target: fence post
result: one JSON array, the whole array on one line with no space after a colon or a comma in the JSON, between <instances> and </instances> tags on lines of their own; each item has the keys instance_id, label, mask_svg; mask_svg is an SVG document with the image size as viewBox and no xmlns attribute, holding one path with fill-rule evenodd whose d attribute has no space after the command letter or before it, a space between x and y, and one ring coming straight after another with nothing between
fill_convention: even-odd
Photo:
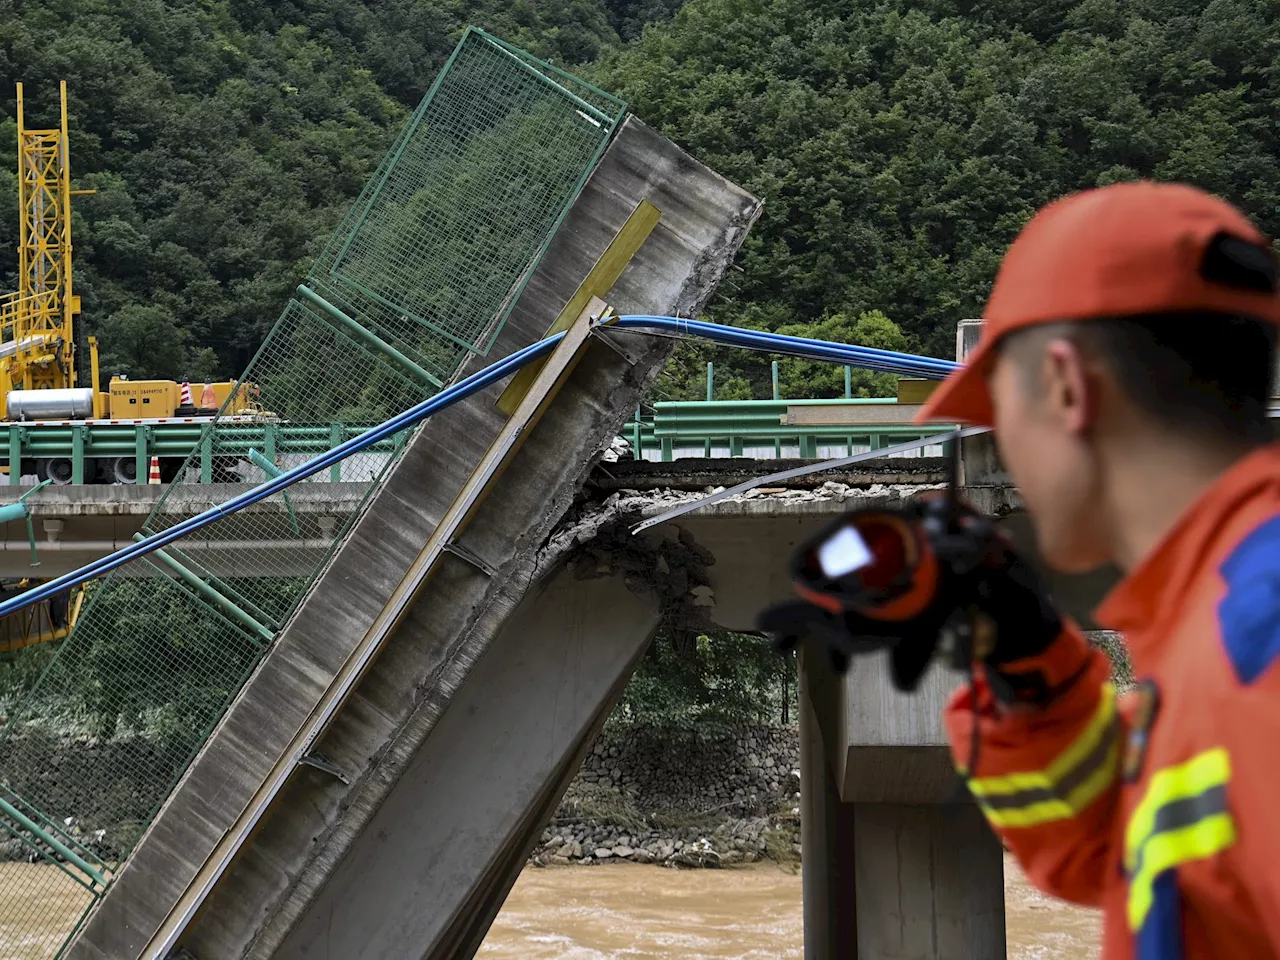
<instances>
[{"instance_id":1,"label":"fence post","mask_svg":"<svg viewBox=\"0 0 1280 960\"><path fill-rule=\"evenodd\" d=\"M14 486L20 485L22 472L22 445L24 428L11 423L9 427L9 485Z\"/></svg>"},{"instance_id":2,"label":"fence post","mask_svg":"<svg viewBox=\"0 0 1280 960\"><path fill-rule=\"evenodd\" d=\"M707 383L706 398L707 402L712 402L714 398L713 371L713 363L708 360L707 367ZM711 458L711 440L709 437L704 443L704 458Z\"/></svg>"},{"instance_id":3,"label":"fence post","mask_svg":"<svg viewBox=\"0 0 1280 960\"><path fill-rule=\"evenodd\" d=\"M642 440L642 408L639 404L636 409L635 420L633 455L635 460L639 461L644 459L643 455Z\"/></svg>"},{"instance_id":4,"label":"fence post","mask_svg":"<svg viewBox=\"0 0 1280 960\"><path fill-rule=\"evenodd\" d=\"M82 485L84 481L85 460L84 456L85 440L85 427L76 425L72 427L72 474L71 481L73 485Z\"/></svg>"},{"instance_id":5,"label":"fence post","mask_svg":"<svg viewBox=\"0 0 1280 960\"><path fill-rule=\"evenodd\" d=\"M851 376L851 367L847 365L844 368L844 393L845 399L852 399Z\"/></svg>"}]
</instances>

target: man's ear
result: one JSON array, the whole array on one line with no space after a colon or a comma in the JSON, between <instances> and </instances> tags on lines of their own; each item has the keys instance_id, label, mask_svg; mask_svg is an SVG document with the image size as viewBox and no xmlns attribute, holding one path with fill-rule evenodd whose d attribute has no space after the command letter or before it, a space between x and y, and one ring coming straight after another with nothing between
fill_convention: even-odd
<instances>
[{"instance_id":1,"label":"man's ear","mask_svg":"<svg viewBox=\"0 0 1280 960\"><path fill-rule=\"evenodd\" d=\"M1096 415L1097 385L1090 369L1078 345L1065 338L1055 338L1047 344L1042 355L1042 370L1043 394L1047 413L1058 419L1061 425L1072 434L1080 435L1089 430Z\"/></svg>"}]
</instances>

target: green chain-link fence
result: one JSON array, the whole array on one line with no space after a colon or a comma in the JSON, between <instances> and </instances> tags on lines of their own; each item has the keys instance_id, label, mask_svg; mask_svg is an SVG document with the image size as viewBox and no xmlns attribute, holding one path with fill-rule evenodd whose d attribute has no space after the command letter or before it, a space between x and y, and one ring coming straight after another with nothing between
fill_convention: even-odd
<instances>
[{"instance_id":1,"label":"green chain-link fence","mask_svg":"<svg viewBox=\"0 0 1280 960\"><path fill-rule=\"evenodd\" d=\"M328 560L404 445L354 456L337 469L217 522L146 560L135 561L95 587L87 607L30 692L0 710L0 960L54 957L144 831L207 736ZM624 104L478 30L469 29L241 379L257 387L262 408L312 438L329 436L336 446L349 423L375 423L423 399L454 378L469 354L486 352L623 114ZM256 483L306 457L268 439L250 458L218 456L217 439L234 425L207 431L202 444L214 444L211 479ZM164 530L191 510L172 494L183 478L200 479L199 449L147 520L144 534Z\"/></svg>"}]
</instances>

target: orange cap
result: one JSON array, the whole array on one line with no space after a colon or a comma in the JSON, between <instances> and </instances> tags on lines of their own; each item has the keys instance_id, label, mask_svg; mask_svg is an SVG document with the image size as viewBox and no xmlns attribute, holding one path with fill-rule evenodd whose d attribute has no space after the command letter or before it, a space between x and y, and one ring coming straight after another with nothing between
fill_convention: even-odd
<instances>
[{"instance_id":1,"label":"orange cap","mask_svg":"<svg viewBox=\"0 0 1280 960\"><path fill-rule=\"evenodd\" d=\"M1234 206L1191 186L1140 181L1082 191L1045 206L1029 221L1006 252L986 307L979 342L960 369L950 375L934 392L915 418L917 422L942 419L989 425L993 416L985 377L995 344L1009 332L1034 325L1065 321L1196 311L1251 317L1280 324L1280 299L1275 288L1275 263L1264 236ZM1270 290L1257 279L1270 274Z\"/></svg>"}]
</instances>

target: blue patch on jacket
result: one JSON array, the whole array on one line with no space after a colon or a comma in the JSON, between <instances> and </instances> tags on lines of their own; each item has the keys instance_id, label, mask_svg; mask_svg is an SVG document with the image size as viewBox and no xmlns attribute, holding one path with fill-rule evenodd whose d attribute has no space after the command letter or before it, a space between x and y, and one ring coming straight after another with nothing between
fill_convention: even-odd
<instances>
[{"instance_id":1,"label":"blue patch on jacket","mask_svg":"<svg viewBox=\"0 0 1280 960\"><path fill-rule=\"evenodd\" d=\"M1227 584L1227 593L1218 608L1220 629L1225 649L1240 682L1246 685L1253 683L1280 655L1280 515L1263 523L1246 536L1222 565L1219 571Z\"/></svg>"},{"instance_id":2,"label":"blue patch on jacket","mask_svg":"<svg viewBox=\"0 0 1280 960\"><path fill-rule=\"evenodd\" d=\"M1152 883L1153 902L1142 927L1137 934L1134 953L1136 960L1183 960L1185 952L1183 933L1183 911L1177 871L1172 869L1160 873Z\"/></svg>"}]
</instances>

